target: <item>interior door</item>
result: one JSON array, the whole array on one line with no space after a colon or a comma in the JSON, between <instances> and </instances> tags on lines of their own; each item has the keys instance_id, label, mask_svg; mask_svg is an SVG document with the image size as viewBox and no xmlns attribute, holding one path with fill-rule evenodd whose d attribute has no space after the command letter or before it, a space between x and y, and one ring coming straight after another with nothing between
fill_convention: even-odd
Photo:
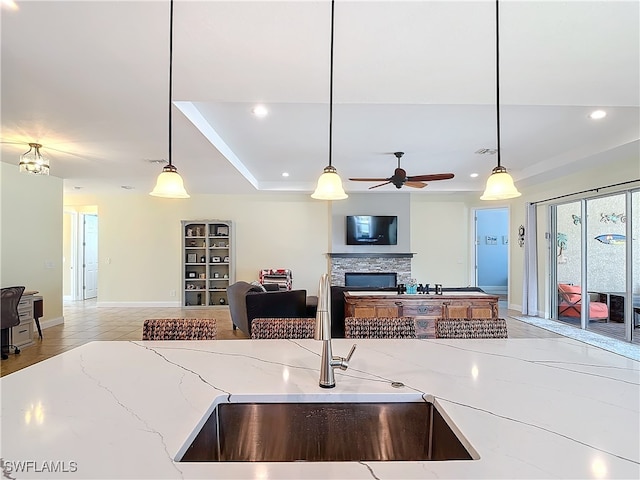
<instances>
[{"instance_id":1,"label":"interior door","mask_svg":"<svg viewBox=\"0 0 640 480\"><path fill-rule=\"evenodd\" d=\"M509 213L507 208L495 208L491 209L479 209L475 211L476 257L476 285L488 293L500 295L506 295L508 290L508 231Z\"/></svg>"},{"instance_id":2,"label":"interior door","mask_svg":"<svg viewBox=\"0 0 640 480\"><path fill-rule=\"evenodd\" d=\"M98 219L97 215L90 215L86 214L83 220L84 237L83 248L83 299L97 298L98 261Z\"/></svg>"}]
</instances>

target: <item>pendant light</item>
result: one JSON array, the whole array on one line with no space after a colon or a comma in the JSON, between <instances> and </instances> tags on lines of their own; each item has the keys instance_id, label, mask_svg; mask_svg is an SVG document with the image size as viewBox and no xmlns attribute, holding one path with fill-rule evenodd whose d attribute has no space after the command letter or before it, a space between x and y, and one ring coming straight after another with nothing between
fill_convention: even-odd
<instances>
[{"instance_id":1,"label":"pendant light","mask_svg":"<svg viewBox=\"0 0 640 480\"><path fill-rule=\"evenodd\" d=\"M162 171L157 178L156 186L149 195L167 198L190 198L189 194L185 190L182 178L178 173L176 168L172 163L172 76L173 48L173 0L170 1L170 20L169 43L169 89L168 142L168 165L164 167Z\"/></svg>"},{"instance_id":2,"label":"pendant light","mask_svg":"<svg viewBox=\"0 0 640 480\"><path fill-rule=\"evenodd\" d=\"M338 200L345 199L349 196L345 192L342 186L342 182L336 170L332 165L332 127L333 105L333 62L334 24L334 10L335 2L332 0L331 5L331 30L330 53L330 93L329 116L329 164L324 170L317 183L317 187L311 197L315 199L324 200Z\"/></svg>"},{"instance_id":3,"label":"pendant light","mask_svg":"<svg viewBox=\"0 0 640 480\"><path fill-rule=\"evenodd\" d=\"M522 194L516 188L513 181L506 168L501 165L500 123L499 70L499 0L496 0L496 101L497 123L497 166L493 169L491 174L486 183L486 187L484 192L480 199L483 200L503 200L518 197Z\"/></svg>"},{"instance_id":4,"label":"pendant light","mask_svg":"<svg viewBox=\"0 0 640 480\"><path fill-rule=\"evenodd\" d=\"M23 173L27 173L39 175L49 175L49 160L40 153L41 144L35 143L29 143L29 150L20 156L19 171Z\"/></svg>"}]
</instances>

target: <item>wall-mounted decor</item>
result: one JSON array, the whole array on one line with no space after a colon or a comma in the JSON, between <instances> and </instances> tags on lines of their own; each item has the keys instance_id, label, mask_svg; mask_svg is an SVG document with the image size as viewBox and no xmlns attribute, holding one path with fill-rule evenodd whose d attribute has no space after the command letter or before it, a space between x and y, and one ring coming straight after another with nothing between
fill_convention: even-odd
<instances>
[{"instance_id":1,"label":"wall-mounted decor","mask_svg":"<svg viewBox=\"0 0 640 480\"><path fill-rule=\"evenodd\" d=\"M622 245L625 243L626 239L625 235L617 234L605 234L597 236L593 238L604 244L617 245Z\"/></svg>"},{"instance_id":2,"label":"wall-mounted decor","mask_svg":"<svg viewBox=\"0 0 640 480\"><path fill-rule=\"evenodd\" d=\"M573 222L574 223L572 224L577 225L581 223L581 217L574 214L571 215Z\"/></svg>"},{"instance_id":3,"label":"wall-mounted decor","mask_svg":"<svg viewBox=\"0 0 640 480\"><path fill-rule=\"evenodd\" d=\"M520 225L518 232L518 242L520 247L524 247L525 241L525 229L524 225Z\"/></svg>"},{"instance_id":4,"label":"wall-mounted decor","mask_svg":"<svg viewBox=\"0 0 640 480\"><path fill-rule=\"evenodd\" d=\"M497 237L495 236L486 236L485 239L485 243L488 245L497 245Z\"/></svg>"},{"instance_id":5,"label":"wall-mounted decor","mask_svg":"<svg viewBox=\"0 0 640 480\"><path fill-rule=\"evenodd\" d=\"M567 247L567 243L568 239L566 234L559 232L557 234L557 248L558 246L557 263L560 264L567 264L567 257L563 253Z\"/></svg>"},{"instance_id":6,"label":"wall-mounted decor","mask_svg":"<svg viewBox=\"0 0 640 480\"><path fill-rule=\"evenodd\" d=\"M189 253L188 255L187 253L187 263L197 263L197 254L193 253Z\"/></svg>"},{"instance_id":7,"label":"wall-mounted decor","mask_svg":"<svg viewBox=\"0 0 640 480\"><path fill-rule=\"evenodd\" d=\"M626 215L622 213L618 214L613 214L615 213L609 214L601 213L600 216L601 214L600 222L605 223L626 223Z\"/></svg>"}]
</instances>

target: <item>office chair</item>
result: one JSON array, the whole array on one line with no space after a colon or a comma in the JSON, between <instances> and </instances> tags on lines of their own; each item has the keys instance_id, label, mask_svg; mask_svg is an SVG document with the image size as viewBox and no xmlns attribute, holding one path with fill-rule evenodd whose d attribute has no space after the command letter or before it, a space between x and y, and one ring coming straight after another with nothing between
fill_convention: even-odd
<instances>
[{"instance_id":1,"label":"office chair","mask_svg":"<svg viewBox=\"0 0 640 480\"><path fill-rule=\"evenodd\" d=\"M12 347L16 355L21 351L14 345L9 344L9 329L20 324L20 319L18 309L18 305L25 289L25 286L15 286L13 287L6 287L1 289L0 307L0 327L2 339L1 345L2 353L2 360L7 359Z\"/></svg>"}]
</instances>

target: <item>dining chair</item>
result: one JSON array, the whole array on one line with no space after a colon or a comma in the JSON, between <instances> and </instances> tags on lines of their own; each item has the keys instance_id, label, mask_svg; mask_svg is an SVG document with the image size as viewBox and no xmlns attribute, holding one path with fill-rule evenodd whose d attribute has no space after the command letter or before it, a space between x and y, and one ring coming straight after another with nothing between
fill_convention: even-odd
<instances>
[{"instance_id":1,"label":"dining chair","mask_svg":"<svg viewBox=\"0 0 640 480\"><path fill-rule=\"evenodd\" d=\"M148 319L143 322L143 329L142 340L215 340L217 336L217 324L215 319L206 319L202 318L184 319Z\"/></svg>"},{"instance_id":2,"label":"dining chair","mask_svg":"<svg viewBox=\"0 0 640 480\"><path fill-rule=\"evenodd\" d=\"M251 323L251 339L310 339L314 338L316 318L254 318Z\"/></svg>"},{"instance_id":3,"label":"dining chair","mask_svg":"<svg viewBox=\"0 0 640 480\"><path fill-rule=\"evenodd\" d=\"M345 338L358 338L363 339L367 338L390 339L405 339L416 338L415 321L413 317L373 317L369 318L349 317L345 317Z\"/></svg>"}]
</instances>

